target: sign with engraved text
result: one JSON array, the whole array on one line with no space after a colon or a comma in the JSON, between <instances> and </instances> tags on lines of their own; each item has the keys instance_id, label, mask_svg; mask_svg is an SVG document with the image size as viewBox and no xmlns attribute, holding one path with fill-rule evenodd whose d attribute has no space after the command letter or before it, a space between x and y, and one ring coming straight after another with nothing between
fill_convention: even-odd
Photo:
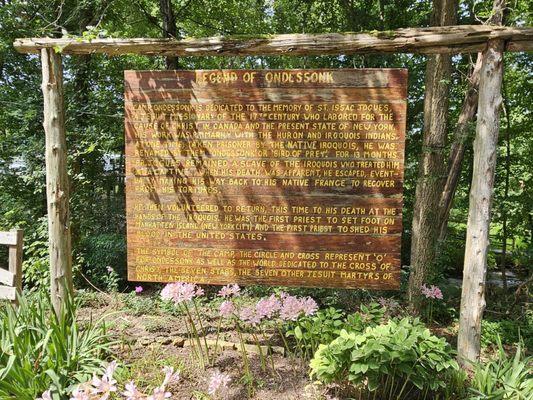
<instances>
[{"instance_id":1,"label":"sign with engraved text","mask_svg":"<svg viewBox=\"0 0 533 400\"><path fill-rule=\"evenodd\" d=\"M393 289L399 286L406 106L407 71L403 69L320 69L316 70L208 70L186 71L125 71L126 192L127 200L128 275L130 280L159 282L186 281L209 284L241 283L296 286Z\"/></svg>"}]
</instances>

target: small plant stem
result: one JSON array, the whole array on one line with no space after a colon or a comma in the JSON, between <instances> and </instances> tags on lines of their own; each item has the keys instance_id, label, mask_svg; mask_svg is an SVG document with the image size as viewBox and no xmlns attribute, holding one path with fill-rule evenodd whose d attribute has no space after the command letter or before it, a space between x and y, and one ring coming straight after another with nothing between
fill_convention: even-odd
<instances>
[{"instance_id":1,"label":"small plant stem","mask_svg":"<svg viewBox=\"0 0 533 400\"><path fill-rule=\"evenodd\" d=\"M260 355L261 365L263 372L265 372L267 368L266 367L266 359L263 353L263 350L259 342L257 335L254 333L252 333L254 340L258 349L259 355Z\"/></svg>"},{"instance_id":2,"label":"small plant stem","mask_svg":"<svg viewBox=\"0 0 533 400\"><path fill-rule=\"evenodd\" d=\"M222 316L219 316L219 317L217 325L217 333L215 343L215 347L213 357L211 364L213 366L216 360L218 353L218 345L220 333L221 326Z\"/></svg>"},{"instance_id":3,"label":"small plant stem","mask_svg":"<svg viewBox=\"0 0 533 400\"><path fill-rule=\"evenodd\" d=\"M209 351L206 335L207 333L204 329L204 328L200 314L195 300L193 298L193 303L194 307L199 323L202 334L205 347L205 351L207 360L206 360L208 364L210 364Z\"/></svg>"},{"instance_id":4,"label":"small plant stem","mask_svg":"<svg viewBox=\"0 0 533 400\"><path fill-rule=\"evenodd\" d=\"M246 374L248 375L250 374L249 363L246 350L244 341L240 327L239 323L237 321L236 323L236 327L238 334L240 342L244 365Z\"/></svg>"},{"instance_id":5,"label":"small plant stem","mask_svg":"<svg viewBox=\"0 0 533 400\"><path fill-rule=\"evenodd\" d=\"M280 324L278 323L276 323L276 326L279 333L281 337L285 347L288 353L288 354L292 356L292 352L290 351L289 347L282 330Z\"/></svg>"},{"instance_id":6,"label":"small plant stem","mask_svg":"<svg viewBox=\"0 0 533 400\"><path fill-rule=\"evenodd\" d=\"M193 339L193 335L189 326L188 317L186 317L185 320L185 326L187 331L187 335L190 339L191 347L194 359L195 358L201 362L200 357L197 351L196 346ZM181 303L178 306L181 312L185 314L184 309Z\"/></svg>"},{"instance_id":7,"label":"small plant stem","mask_svg":"<svg viewBox=\"0 0 533 400\"><path fill-rule=\"evenodd\" d=\"M204 355L204 354L199 336L198 332L194 323L192 316L188 307L185 303L184 305L185 309L189 318L195 338L199 348L199 352L202 360L201 362L202 368L205 368Z\"/></svg>"},{"instance_id":8,"label":"small plant stem","mask_svg":"<svg viewBox=\"0 0 533 400\"><path fill-rule=\"evenodd\" d=\"M261 333L262 336L264 341L267 343L268 343L268 347L270 351L269 357L270 359L273 372L276 372L274 361L274 357L272 347L271 347L269 342L267 339L265 331L263 325L260 325Z\"/></svg>"}]
</instances>

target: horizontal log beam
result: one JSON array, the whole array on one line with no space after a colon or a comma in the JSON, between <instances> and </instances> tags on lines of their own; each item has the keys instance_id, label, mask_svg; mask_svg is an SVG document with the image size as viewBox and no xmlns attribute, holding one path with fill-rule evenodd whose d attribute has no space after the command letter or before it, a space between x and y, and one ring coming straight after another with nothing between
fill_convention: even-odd
<instances>
[{"instance_id":1,"label":"horizontal log beam","mask_svg":"<svg viewBox=\"0 0 533 400\"><path fill-rule=\"evenodd\" d=\"M507 51L529 51L533 49L533 28L525 27L511 27L476 25L455 26L420 28L405 28L392 31L379 31L356 33L297 34L264 35L254 37L248 36L225 36L202 38L193 38L181 40L143 38L82 40L78 38L23 38L15 40L14 46L20 53L39 53L42 48L54 48L64 54L80 55L84 54L103 53L111 55L132 54L176 56L221 56L258 55L332 55L366 53L420 53L425 54L448 53L466 53L484 51L488 40L497 39L505 41Z\"/></svg>"}]
</instances>

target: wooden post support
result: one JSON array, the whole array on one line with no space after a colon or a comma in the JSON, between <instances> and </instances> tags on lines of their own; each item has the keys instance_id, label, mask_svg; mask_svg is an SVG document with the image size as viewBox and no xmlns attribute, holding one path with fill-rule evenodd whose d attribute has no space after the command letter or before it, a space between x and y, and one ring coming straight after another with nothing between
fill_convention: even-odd
<instances>
[{"instance_id":1,"label":"wooden post support","mask_svg":"<svg viewBox=\"0 0 533 400\"><path fill-rule=\"evenodd\" d=\"M16 236L16 244L9 247L8 253L9 257L9 270L14 276L14 281L12 286L16 289L16 291L20 294L22 290L22 263L23 241L23 230L18 229L13 231ZM14 303L17 304L17 300L15 297Z\"/></svg>"},{"instance_id":2,"label":"wooden post support","mask_svg":"<svg viewBox=\"0 0 533 400\"><path fill-rule=\"evenodd\" d=\"M44 99L44 127L46 139L46 151L45 149L48 218L51 286L51 299L56 315L60 314L63 302L73 292L72 276L71 235L69 227L69 189L67 171L67 156L63 93L62 59L60 55L52 48L41 49L42 75L42 88Z\"/></svg>"},{"instance_id":3,"label":"wooden post support","mask_svg":"<svg viewBox=\"0 0 533 400\"><path fill-rule=\"evenodd\" d=\"M8 232L0 232L0 245L8 245L8 255L9 259L8 266L8 270L0 268L0 300L10 300L13 304L17 305L18 301L17 297L17 293L20 294L22 290L22 260L23 238L23 231L16 229Z\"/></svg>"},{"instance_id":4,"label":"wooden post support","mask_svg":"<svg viewBox=\"0 0 533 400\"><path fill-rule=\"evenodd\" d=\"M474 159L472 183L470 192L469 209L465 255L458 338L458 359L464 367L471 367L469 361L477 361L480 353L481 320L485 306L485 287L489 238L491 206L492 201L499 129L499 113L502 100L501 95L504 42L500 40L490 40L483 54L483 61L480 76L477 125L474 146Z\"/></svg>"}]
</instances>

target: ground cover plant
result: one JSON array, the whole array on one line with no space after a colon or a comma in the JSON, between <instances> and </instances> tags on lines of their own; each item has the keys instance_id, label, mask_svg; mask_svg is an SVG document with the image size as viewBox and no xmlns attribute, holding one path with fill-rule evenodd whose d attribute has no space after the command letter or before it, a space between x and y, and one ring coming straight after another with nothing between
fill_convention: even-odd
<instances>
[{"instance_id":1,"label":"ground cover plant","mask_svg":"<svg viewBox=\"0 0 533 400\"><path fill-rule=\"evenodd\" d=\"M67 301L61 315L57 316L52 310L47 295L37 294L28 299L21 297L19 306L15 308L8 304L0 305L0 398L8 399L32 400L53 385L56 399L65 398L75 384L87 380L99 368L102 361L109 353L111 343L107 335L105 324L101 321L85 321L84 325L78 322L76 314L77 306L72 301Z\"/></svg>"}]
</instances>

